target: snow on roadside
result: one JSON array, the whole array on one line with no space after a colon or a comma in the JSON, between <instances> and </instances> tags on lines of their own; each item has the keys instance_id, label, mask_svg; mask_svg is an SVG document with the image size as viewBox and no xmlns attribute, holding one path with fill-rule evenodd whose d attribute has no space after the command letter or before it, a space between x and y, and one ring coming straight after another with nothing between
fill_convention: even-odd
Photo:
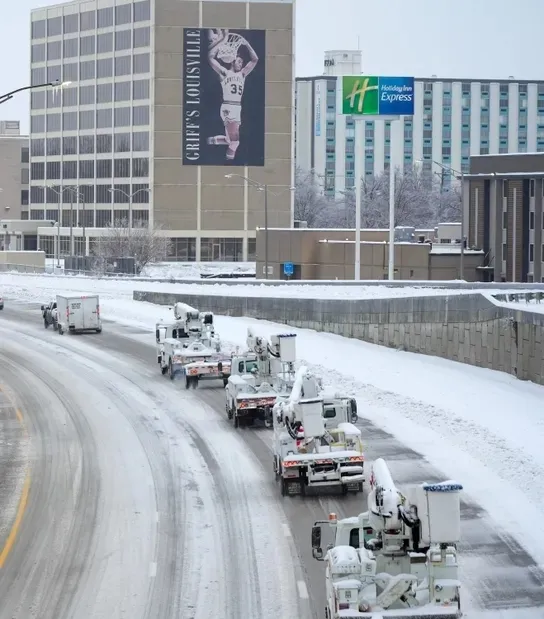
<instances>
[{"instance_id":1,"label":"snow on roadside","mask_svg":"<svg viewBox=\"0 0 544 619\"><path fill-rule=\"evenodd\" d=\"M149 265L144 269L140 277L159 278L190 279L199 279L203 276L214 274L232 274L255 275L256 266L255 262L166 262Z\"/></svg>"},{"instance_id":2,"label":"snow on roadside","mask_svg":"<svg viewBox=\"0 0 544 619\"><path fill-rule=\"evenodd\" d=\"M62 292L95 293L117 297L132 298L132 290L142 290L180 294L229 296L324 299L361 299L470 294L474 294L475 290L452 290L437 288L415 287L359 286L308 285L279 285L275 286L259 285L196 284L174 284L163 282L133 282L129 280L111 280L86 277L0 273L0 292L7 298L20 298L24 293L35 299L35 294L41 290L50 297ZM489 294L504 292L487 290ZM40 301L45 302L49 299L41 297Z\"/></svg>"}]
</instances>

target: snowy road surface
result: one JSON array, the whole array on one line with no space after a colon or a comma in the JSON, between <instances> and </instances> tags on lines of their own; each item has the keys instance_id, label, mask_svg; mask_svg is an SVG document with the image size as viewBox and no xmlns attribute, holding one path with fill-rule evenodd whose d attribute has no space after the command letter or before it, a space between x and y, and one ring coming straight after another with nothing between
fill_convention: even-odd
<instances>
[{"instance_id":1,"label":"snowy road surface","mask_svg":"<svg viewBox=\"0 0 544 619\"><path fill-rule=\"evenodd\" d=\"M305 602L311 602L312 618L321 619L324 605L324 567L311 557L310 528L314 521L333 511L341 516L354 515L366 508L363 497L280 498L271 467L270 433L256 429L236 432L226 420L222 389L204 388L189 393L160 376L156 366L150 331L110 324L102 336L61 337L41 327L39 311L34 307L6 308L2 323L15 333L13 337L28 341L38 337L38 346L71 360L75 372L78 363L97 364L109 377L103 378L114 397L114 419L116 399L124 397L134 412L125 411L126 418L143 417L147 425L140 440L155 442L167 449L166 462L193 471L179 498L173 500L181 515L176 532L194 545L184 548L184 556L203 559L200 569L200 583L196 579L197 564L170 585L178 592L200 591L194 594L195 603L204 598L218 601L234 619L241 599L260 616L304 617ZM464 604L473 608L466 619L480 617L479 609L490 611L482 615L497 619L527 609L519 618L541 619L544 615L544 578L541 569L529 554L476 503L464 501L462 515L462 575ZM369 422L364 422L364 435L368 458L385 457L398 484L444 479L421 456ZM244 570L242 580L225 581L241 564ZM218 527L220 532L214 544L206 530ZM165 617L177 617L174 603L163 612ZM162 563L161 553L156 551L157 584ZM160 617L140 611L135 617ZM155 484L165 473L158 467ZM297 600L304 605L293 614ZM223 557L211 563L205 557ZM278 599L283 599L283 609L278 609ZM183 456L186 465L176 463ZM294 558L286 556L295 549ZM188 602L181 592L179 599Z\"/></svg>"},{"instance_id":2,"label":"snowy road surface","mask_svg":"<svg viewBox=\"0 0 544 619\"><path fill-rule=\"evenodd\" d=\"M186 394L152 377L145 366L124 353L115 357L100 348L122 342L105 335L87 338L61 338L51 330L45 331L37 314L6 309L0 318L0 372L27 421L31 442L31 484L27 505L16 540L3 568L0 583L0 619L129 619L210 619L211 615L225 618L296 619L309 617L306 600L300 598L297 582L304 582L292 560L293 542L284 535L284 517L278 497L267 489L267 477L235 433L226 433L215 421L218 415L193 394Z\"/></svg>"}]
</instances>

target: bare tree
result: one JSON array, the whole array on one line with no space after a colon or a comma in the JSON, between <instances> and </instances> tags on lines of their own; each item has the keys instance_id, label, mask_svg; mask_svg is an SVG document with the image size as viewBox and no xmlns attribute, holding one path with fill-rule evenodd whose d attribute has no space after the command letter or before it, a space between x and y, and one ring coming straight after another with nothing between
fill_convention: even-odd
<instances>
[{"instance_id":1,"label":"bare tree","mask_svg":"<svg viewBox=\"0 0 544 619\"><path fill-rule=\"evenodd\" d=\"M104 264L109 260L123 258L135 258L135 273L139 275L147 265L163 261L168 257L171 244L170 239L160 234L161 228L151 228L146 225L133 224L133 228L129 228L128 221L126 219L115 222L114 226L109 226L106 234L100 238L94 253Z\"/></svg>"},{"instance_id":2,"label":"bare tree","mask_svg":"<svg viewBox=\"0 0 544 619\"><path fill-rule=\"evenodd\" d=\"M323 194L313 171L306 171L297 166L295 173L295 185L294 220L306 221L310 228L315 227L324 226L329 216L329 202Z\"/></svg>"}]
</instances>

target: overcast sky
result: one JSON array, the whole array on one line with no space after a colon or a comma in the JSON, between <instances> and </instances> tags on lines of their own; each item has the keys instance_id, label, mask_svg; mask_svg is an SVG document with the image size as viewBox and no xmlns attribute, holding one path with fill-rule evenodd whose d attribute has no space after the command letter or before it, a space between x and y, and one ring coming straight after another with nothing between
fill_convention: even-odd
<instances>
[{"instance_id":1,"label":"overcast sky","mask_svg":"<svg viewBox=\"0 0 544 619\"><path fill-rule=\"evenodd\" d=\"M322 74L323 52L329 49L357 49L359 43L363 56L363 70L368 74L430 76L470 78L507 78L512 75L517 79L544 79L543 48L544 0L456 0L452 2L440 2L436 0L388 0L384 3L377 0L297 0L296 64L298 76ZM2 84L1 94L29 83L29 15L31 9L46 5L57 4L56 0L1 0L9 6L0 21L0 49ZM23 93L1 107L0 119L21 121L23 130L28 131L28 97Z\"/></svg>"}]
</instances>

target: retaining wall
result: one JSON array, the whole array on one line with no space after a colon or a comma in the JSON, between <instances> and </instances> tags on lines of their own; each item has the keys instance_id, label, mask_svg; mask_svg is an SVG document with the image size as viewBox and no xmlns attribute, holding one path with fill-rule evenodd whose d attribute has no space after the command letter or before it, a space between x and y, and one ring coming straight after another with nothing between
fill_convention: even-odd
<instances>
[{"instance_id":1,"label":"retaining wall","mask_svg":"<svg viewBox=\"0 0 544 619\"><path fill-rule=\"evenodd\" d=\"M200 295L181 295L134 290L133 299L169 306L179 301L219 315L252 317L304 328L333 333L407 351L437 356L473 365L507 372L521 379L544 384L544 314L510 309L496 304L481 294L473 294L358 300L338 300Z\"/></svg>"}]
</instances>

